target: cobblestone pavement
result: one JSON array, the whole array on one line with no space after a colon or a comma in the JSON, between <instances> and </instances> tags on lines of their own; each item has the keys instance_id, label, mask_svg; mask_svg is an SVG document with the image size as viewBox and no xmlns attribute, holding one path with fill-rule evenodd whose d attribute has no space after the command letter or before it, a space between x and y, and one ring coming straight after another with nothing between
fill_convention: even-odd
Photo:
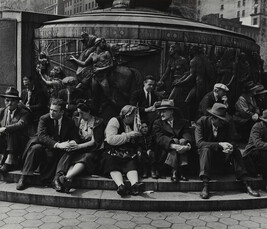
<instances>
[{"instance_id":1,"label":"cobblestone pavement","mask_svg":"<svg viewBox=\"0 0 267 229\"><path fill-rule=\"evenodd\" d=\"M59 228L70 229L82 228L91 229L125 229L129 228L144 229L164 228L183 229L201 229L206 228L222 229L261 228L267 228L267 209L227 211L203 212L142 212L120 211L112 211L84 209L61 208L44 206L33 205L4 202L0 202L0 229L26 228L55 229Z\"/></svg>"}]
</instances>

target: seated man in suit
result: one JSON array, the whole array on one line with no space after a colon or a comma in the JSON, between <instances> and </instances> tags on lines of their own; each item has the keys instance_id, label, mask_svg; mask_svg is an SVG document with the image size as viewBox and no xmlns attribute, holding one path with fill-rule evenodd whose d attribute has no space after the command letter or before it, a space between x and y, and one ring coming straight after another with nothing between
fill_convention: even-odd
<instances>
[{"instance_id":1,"label":"seated man in suit","mask_svg":"<svg viewBox=\"0 0 267 229\"><path fill-rule=\"evenodd\" d=\"M267 189L267 134L267 110L263 110L263 115L259 117L260 121L254 124L250 133L250 136L249 141L246 147L244 152L242 153L243 157L246 162L250 161L249 167L247 168L251 175L257 175L259 171L260 175L261 174Z\"/></svg>"},{"instance_id":2,"label":"seated man in suit","mask_svg":"<svg viewBox=\"0 0 267 229\"><path fill-rule=\"evenodd\" d=\"M149 122L149 127L157 117L155 102L159 101L159 99L157 95L154 90L155 88L155 79L153 76L149 75L145 77L144 82L144 87L141 89L133 92L133 93L130 100L130 104L134 106L138 106L140 111L140 115L141 119L146 121Z\"/></svg>"},{"instance_id":3,"label":"seated man in suit","mask_svg":"<svg viewBox=\"0 0 267 229\"><path fill-rule=\"evenodd\" d=\"M27 129L29 121L29 112L22 108L18 106L20 98L19 93L15 88L9 87L4 94L0 95L1 97L5 98L5 107L0 109L0 160L1 164L0 171L2 173L6 173L14 169L15 165L19 164L19 159L21 158L21 154L27 142L28 138L28 133Z\"/></svg>"},{"instance_id":4,"label":"seated man in suit","mask_svg":"<svg viewBox=\"0 0 267 229\"><path fill-rule=\"evenodd\" d=\"M203 181L204 187L199 196L203 199L208 199L210 195L209 192L209 180L211 175L211 170L212 166L216 162L220 164L223 162L227 163L231 163L234 167L235 174L237 179L241 181L245 188L248 193L253 196L258 197L259 193L251 189L247 182L247 172L244 165L241 154L240 150L232 143L232 132L226 115L226 111L227 107L223 104L219 103L215 103L212 108L207 110L210 115L201 117L197 122L195 133L196 144L198 149L199 154L200 166L200 172L199 176Z\"/></svg>"},{"instance_id":5,"label":"seated man in suit","mask_svg":"<svg viewBox=\"0 0 267 229\"><path fill-rule=\"evenodd\" d=\"M184 119L179 119L174 113L175 108L173 100L162 100L161 104L157 109L160 113L161 119L155 120L152 130L155 137L156 142L162 150L159 161L169 165L172 169L171 181L175 183L180 179L184 181L188 180L185 175L186 167L188 164L188 153L191 148L191 142L192 140L188 121Z\"/></svg>"},{"instance_id":6,"label":"seated man in suit","mask_svg":"<svg viewBox=\"0 0 267 229\"><path fill-rule=\"evenodd\" d=\"M72 144L76 144L74 140L78 139L78 130L75 125L73 120L64 115L65 108L66 106L65 102L60 99L52 99L50 107L50 113L41 116L38 126L37 136L31 139L28 143L25 149L23 156L25 159L22 171L22 175L19 180L17 186L17 190L22 190L26 188L26 186L30 184L30 177L36 169L40 164L40 173L42 181L51 181L55 174L57 164L61 157L65 152L70 150ZM56 181L54 185L56 189L60 189L60 186Z\"/></svg>"},{"instance_id":7,"label":"seated man in suit","mask_svg":"<svg viewBox=\"0 0 267 229\"><path fill-rule=\"evenodd\" d=\"M229 90L227 86L221 83L217 83L214 85L214 89L210 92L207 93L202 99L199 105L198 116L199 118L203 116L208 114L206 110L212 107L214 103L221 103L227 106L228 108L227 97L227 93Z\"/></svg>"}]
</instances>

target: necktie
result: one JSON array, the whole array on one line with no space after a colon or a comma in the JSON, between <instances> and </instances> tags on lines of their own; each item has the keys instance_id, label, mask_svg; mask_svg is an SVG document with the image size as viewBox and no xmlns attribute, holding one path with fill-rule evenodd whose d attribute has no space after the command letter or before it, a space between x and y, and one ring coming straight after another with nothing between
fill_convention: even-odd
<instances>
[{"instance_id":1,"label":"necktie","mask_svg":"<svg viewBox=\"0 0 267 229\"><path fill-rule=\"evenodd\" d=\"M151 106L151 94L152 93L148 92L148 98L149 106Z\"/></svg>"},{"instance_id":2,"label":"necktie","mask_svg":"<svg viewBox=\"0 0 267 229\"><path fill-rule=\"evenodd\" d=\"M8 110L6 122L6 126L10 125L11 121L11 112L12 111Z\"/></svg>"},{"instance_id":3,"label":"necktie","mask_svg":"<svg viewBox=\"0 0 267 229\"><path fill-rule=\"evenodd\" d=\"M58 140L59 138L59 129L58 120L54 120L54 132L55 140Z\"/></svg>"}]
</instances>

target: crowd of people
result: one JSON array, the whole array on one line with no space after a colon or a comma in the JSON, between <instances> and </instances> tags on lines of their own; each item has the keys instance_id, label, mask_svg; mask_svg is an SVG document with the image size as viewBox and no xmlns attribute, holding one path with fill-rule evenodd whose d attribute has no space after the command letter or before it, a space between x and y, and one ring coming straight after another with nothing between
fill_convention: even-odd
<instances>
[{"instance_id":1,"label":"crowd of people","mask_svg":"<svg viewBox=\"0 0 267 229\"><path fill-rule=\"evenodd\" d=\"M203 189L200 194L201 198L206 199L210 198L209 181L218 168L224 168L232 166L237 180L239 180L248 194L255 197L260 196L258 192L252 189L248 181L249 176L257 177L260 173L267 187L267 112L264 102L264 96L267 91L262 84L257 84L250 80L245 82L244 90L236 102L234 113L229 108L229 87L223 83L215 83L212 90L205 94L201 87L189 90L194 92L198 100L194 123L181 113L181 107L184 101L177 101L177 95L181 94L177 85L189 77L195 77L197 82L203 86L200 79L204 73L197 70L200 60L195 57L189 67L186 63L184 58L178 58L179 68L172 68L174 62L170 61L165 73L158 83L151 74L144 78L142 87L132 93L128 104L122 107L119 114L106 122L99 116L95 106L96 100L90 101L85 95L83 89L89 87L92 82L102 85L103 95L108 97L109 93L106 74L101 79L96 79L96 71L90 68L90 73L84 81L78 82L77 77L69 76L65 77L61 67L54 67L48 77L44 66L49 64L45 55L39 57L38 75L41 82L50 90L40 90L31 77L23 77L24 88L20 97L18 91L12 87L7 88L4 94L0 95L5 101L5 107L0 109L0 161L1 165L0 172L4 174L16 169L21 169L22 173L16 187L19 191L33 185L33 174L38 173L43 184L51 184L55 191L69 193L73 185L74 178L82 174L89 175L96 174L111 177L117 186L117 192L120 196L141 194L144 190L144 184L139 180L150 176L154 179L169 176L172 183L183 181L188 181L190 175L197 172L203 183ZM96 53L83 52L83 58L78 59L72 56L70 60L79 63L82 74L86 74L83 69L85 62L94 62L99 71L106 69L105 64L100 66L97 62L98 57L109 66L113 63L109 54L104 48L105 40L94 38ZM164 93L156 87L162 87L164 79L172 71L173 89L168 89ZM236 141L249 142L242 154ZM130 181L130 187L125 182L125 176ZM189 68L189 74L185 73Z\"/></svg>"}]
</instances>

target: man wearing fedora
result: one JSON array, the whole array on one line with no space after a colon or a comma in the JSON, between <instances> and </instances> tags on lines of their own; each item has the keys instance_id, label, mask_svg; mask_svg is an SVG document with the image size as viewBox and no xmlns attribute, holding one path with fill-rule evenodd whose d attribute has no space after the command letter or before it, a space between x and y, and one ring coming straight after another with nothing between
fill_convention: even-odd
<instances>
[{"instance_id":1,"label":"man wearing fedora","mask_svg":"<svg viewBox=\"0 0 267 229\"><path fill-rule=\"evenodd\" d=\"M0 173L6 173L14 169L15 165L19 165L19 160L28 139L28 133L27 129L29 121L29 112L26 110L18 106L21 99L21 97L19 97L19 93L16 89L12 87L8 87L5 92L5 94L1 94L0 96L5 99L5 107L0 109L0 156L1 162Z\"/></svg>"},{"instance_id":2,"label":"man wearing fedora","mask_svg":"<svg viewBox=\"0 0 267 229\"><path fill-rule=\"evenodd\" d=\"M186 181L187 179L185 175L186 167L188 164L188 153L191 148L191 143L192 139L189 127L189 123L187 120L178 118L178 116L174 114L174 110L178 109L174 105L173 100L162 100L161 104L157 109L160 113L160 119L155 120L152 130L155 137L156 142L161 149L159 163L163 163L170 166L172 168L171 181L174 182L178 182L178 180L182 180Z\"/></svg>"},{"instance_id":3,"label":"man wearing fedora","mask_svg":"<svg viewBox=\"0 0 267 229\"><path fill-rule=\"evenodd\" d=\"M261 174L267 189L267 134L267 110L263 110L263 114L259 119L260 121L254 124L251 130L249 141L242 155L247 163L248 160L252 161L251 162L248 171L251 171L252 175L256 175L259 173Z\"/></svg>"},{"instance_id":4,"label":"man wearing fedora","mask_svg":"<svg viewBox=\"0 0 267 229\"><path fill-rule=\"evenodd\" d=\"M195 133L195 139L199 154L200 166L200 171L199 175L203 182L204 186L202 191L199 196L204 199L208 199L210 195L209 190L209 180L212 172L211 168L215 165L221 165L223 162L232 164L234 168L236 178L241 181L245 188L247 193L256 197L260 194L250 188L247 182L247 172L244 165L241 154L240 150L231 142L232 136L232 132L227 118L226 111L227 107L223 104L219 103L215 103L211 108L207 110L209 115L201 117L197 122Z\"/></svg>"},{"instance_id":5,"label":"man wearing fedora","mask_svg":"<svg viewBox=\"0 0 267 229\"><path fill-rule=\"evenodd\" d=\"M259 85L255 85L252 81L250 81L246 83L244 87L244 91L238 99L235 105L235 113L233 117L237 131L242 137L244 140L248 141L250 131L255 122L257 122L260 114L260 110L256 102L255 97L256 93L260 86Z\"/></svg>"},{"instance_id":6,"label":"man wearing fedora","mask_svg":"<svg viewBox=\"0 0 267 229\"><path fill-rule=\"evenodd\" d=\"M199 107L198 114L198 118L199 118L204 115L207 115L207 109L211 108L215 102L220 103L227 105L225 106L228 106L227 99L227 93L229 90L229 88L225 85L221 83L216 83L212 91L207 93L202 99L200 102Z\"/></svg>"},{"instance_id":7,"label":"man wearing fedora","mask_svg":"<svg viewBox=\"0 0 267 229\"><path fill-rule=\"evenodd\" d=\"M267 109L267 105L266 96L267 91L262 84L259 84L259 88L256 91L255 99L256 101L257 106L259 107L260 113L261 115L263 112L263 110Z\"/></svg>"}]
</instances>

